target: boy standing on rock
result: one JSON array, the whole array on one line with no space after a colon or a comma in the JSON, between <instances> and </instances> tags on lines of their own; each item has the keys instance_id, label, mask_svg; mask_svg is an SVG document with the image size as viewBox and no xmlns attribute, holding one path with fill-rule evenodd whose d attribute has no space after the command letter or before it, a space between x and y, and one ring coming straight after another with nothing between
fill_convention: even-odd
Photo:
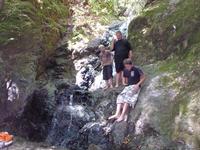
<instances>
[{"instance_id":1,"label":"boy standing on rock","mask_svg":"<svg viewBox=\"0 0 200 150\"><path fill-rule=\"evenodd\" d=\"M112 72L113 68L112 65L113 61L113 57L111 52L102 45L100 45L99 48L101 52L100 55L101 64L103 67L103 80L107 81L106 82L106 87L105 89L109 88L113 88L112 77L113 79L113 73L112 75L113 71Z\"/></svg>"},{"instance_id":2,"label":"boy standing on rock","mask_svg":"<svg viewBox=\"0 0 200 150\"><path fill-rule=\"evenodd\" d=\"M123 76L127 85L122 92L118 95L117 100L117 108L116 113L112 116L107 119L117 119L117 122L123 121L123 120L127 121L127 118L126 118L128 111L129 106L132 106L133 108L137 101L141 87L141 86L145 80L145 76L142 70L137 67L134 66L131 59L126 59L125 58L124 63L125 68L123 72Z\"/></svg>"}]
</instances>

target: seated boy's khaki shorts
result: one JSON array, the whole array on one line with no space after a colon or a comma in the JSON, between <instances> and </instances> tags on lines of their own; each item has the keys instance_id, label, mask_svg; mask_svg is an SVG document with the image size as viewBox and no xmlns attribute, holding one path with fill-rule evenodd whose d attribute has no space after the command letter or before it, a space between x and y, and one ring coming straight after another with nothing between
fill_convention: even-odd
<instances>
[{"instance_id":1,"label":"seated boy's khaki shorts","mask_svg":"<svg viewBox=\"0 0 200 150\"><path fill-rule=\"evenodd\" d=\"M118 95L117 100L117 104L126 103L127 103L131 106L134 107L137 101L140 91L140 88L137 93L136 91L135 93L134 89L134 86L136 85L131 85L126 87L125 87L123 91Z\"/></svg>"}]
</instances>

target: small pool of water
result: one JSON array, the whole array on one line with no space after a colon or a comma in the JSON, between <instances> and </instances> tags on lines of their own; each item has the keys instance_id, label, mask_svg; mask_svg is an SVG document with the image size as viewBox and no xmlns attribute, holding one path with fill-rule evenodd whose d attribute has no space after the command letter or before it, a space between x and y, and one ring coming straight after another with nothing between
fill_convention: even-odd
<instances>
[{"instance_id":1,"label":"small pool of water","mask_svg":"<svg viewBox=\"0 0 200 150\"><path fill-rule=\"evenodd\" d=\"M3 150L64 150L64 149L59 148L52 146L51 146L46 143L39 143L27 141L27 140L20 137L15 137L14 140L13 144L10 146L6 148L2 149ZM68 149L65 148L65 150L66 150Z\"/></svg>"}]
</instances>

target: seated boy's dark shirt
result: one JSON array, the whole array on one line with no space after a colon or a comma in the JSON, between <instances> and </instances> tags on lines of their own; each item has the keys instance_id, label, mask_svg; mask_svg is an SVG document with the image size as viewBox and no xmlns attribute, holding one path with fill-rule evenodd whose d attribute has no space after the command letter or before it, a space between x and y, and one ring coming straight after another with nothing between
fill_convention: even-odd
<instances>
[{"instance_id":1,"label":"seated boy's dark shirt","mask_svg":"<svg viewBox=\"0 0 200 150\"><path fill-rule=\"evenodd\" d=\"M123 76L126 78L128 78L128 85L132 85L136 84L140 81L140 77L144 74L142 70L136 67L132 67L130 71L126 69L124 69Z\"/></svg>"}]
</instances>

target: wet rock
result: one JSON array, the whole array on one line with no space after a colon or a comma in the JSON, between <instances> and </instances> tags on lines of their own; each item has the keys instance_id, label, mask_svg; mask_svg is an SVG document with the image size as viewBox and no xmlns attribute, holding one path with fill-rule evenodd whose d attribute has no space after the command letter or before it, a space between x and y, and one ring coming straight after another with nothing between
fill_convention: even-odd
<instances>
[{"instance_id":1,"label":"wet rock","mask_svg":"<svg viewBox=\"0 0 200 150\"><path fill-rule=\"evenodd\" d=\"M99 148L107 150L111 149L111 146L109 140L109 136L105 134L105 131L103 129L103 125L99 122L92 122L87 124L81 129L81 133L85 136L83 137L87 138L87 141L89 145L93 144L98 146Z\"/></svg>"},{"instance_id":2,"label":"wet rock","mask_svg":"<svg viewBox=\"0 0 200 150\"><path fill-rule=\"evenodd\" d=\"M26 141L28 140L17 136L13 137L15 138L15 140L12 145L4 149L15 150L31 150L29 149L35 150L33 149L42 150L63 150L62 148L58 148L54 146L52 146L48 144L43 142L41 142L37 143L39 142ZM68 149L64 148L66 149L64 150L70 150Z\"/></svg>"},{"instance_id":3,"label":"wet rock","mask_svg":"<svg viewBox=\"0 0 200 150\"><path fill-rule=\"evenodd\" d=\"M48 80L54 81L58 80L62 80L66 78L69 79L73 79L74 77L74 71L73 62L71 56L72 58L72 52L66 47L69 45L65 44L62 44L64 45L58 45L60 46L56 48L54 53L49 57L45 63L45 67L44 65L46 71L45 71L47 75L46 74Z\"/></svg>"},{"instance_id":4,"label":"wet rock","mask_svg":"<svg viewBox=\"0 0 200 150\"><path fill-rule=\"evenodd\" d=\"M52 144L58 146L72 148L77 148L77 146L81 144L82 140L80 137L79 132L80 129L88 122L93 120L94 118L94 113L80 105L68 106L70 105L66 106L61 106L58 108L57 108L56 112L52 121L52 126L50 134L48 136L47 140ZM86 145L82 145L83 147Z\"/></svg>"},{"instance_id":5,"label":"wet rock","mask_svg":"<svg viewBox=\"0 0 200 150\"><path fill-rule=\"evenodd\" d=\"M117 30L121 27L124 22L122 21L117 21L119 22L114 22L110 25L108 29L111 30Z\"/></svg>"},{"instance_id":6,"label":"wet rock","mask_svg":"<svg viewBox=\"0 0 200 150\"><path fill-rule=\"evenodd\" d=\"M88 148L88 150L104 150L102 148L97 145L91 144L90 144Z\"/></svg>"},{"instance_id":7,"label":"wet rock","mask_svg":"<svg viewBox=\"0 0 200 150\"><path fill-rule=\"evenodd\" d=\"M103 72L101 71L102 72L98 73L94 79L94 81L91 86L90 85L89 91L94 91L100 89L102 89L106 87L106 83L103 79Z\"/></svg>"},{"instance_id":8,"label":"wet rock","mask_svg":"<svg viewBox=\"0 0 200 150\"><path fill-rule=\"evenodd\" d=\"M66 83L67 84L61 84L57 87L58 91L56 93L56 97L57 105L51 124L51 128L47 138L47 142L60 147L66 147L70 149L87 149L93 147L99 148L104 150L108 150L112 149L112 144L109 134L113 128L113 124L106 124L105 119L114 111L115 99L116 96L119 91L109 92L105 93L104 91L99 91L94 95L86 91L81 90L78 86L70 86ZM109 131L106 129L110 129Z\"/></svg>"},{"instance_id":9,"label":"wet rock","mask_svg":"<svg viewBox=\"0 0 200 150\"><path fill-rule=\"evenodd\" d=\"M110 45L111 40L112 42L113 36L117 31L121 31L124 37L128 36L127 35L127 30L128 26L127 22L123 21L117 21L115 22L114 22L109 26L107 31L103 34L102 39L102 44L106 46Z\"/></svg>"},{"instance_id":10,"label":"wet rock","mask_svg":"<svg viewBox=\"0 0 200 150\"><path fill-rule=\"evenodd\" d=\"M70 149L85 149L89 146L88 145L85 138L83 137L82 132L80 132L83 126L89 122L94 121L96 118L95 114L92 108L93 104L90 98L90 94L86 91L82 91L79 87L75 86L64 85L60 85L58 89L60 89L59 90L56 95L57 107L54 114L51 124L51 128L50 133L49 133L47 138L47 142L60 147L66 147Z\"/></svg>"},{"instance_id":11,"label":"wet rock","mask_svg":"<svg viewBox=\"0 0 200 150\"><path fill-rule=\"evenodd\" d=\"M88 42L81 41L76 44L73 47L75 48L70 51L72 51L72 55L74 60L77 60L90 55L98 55L99 53L98 49L99 45L103 44L103 41L101 37L99 38L97 38L92 40Z\"/></svg>"},{"instance_id":12,"label":"wet rock","mask_svg":"<svg viewBox=\"0 0 200 150\"><path fill-rule=\"evenodd\" d=\"M119 123L117 123L115 124L111 134L112 134L113 142L116 149L121 149L123 143L127 134L128 124L127 122L123 121Z\"/></svg>"},{"instance_id":13,"label":"wet rock","mask_svg":"<svg viewBox=\"0 0 200 150\"><path fill-rule=\"evenodd\" d=\"M84 58L78 61L73 62L75 63L75 67L78 71L76 77L76 83L78 86L84 88L82 89L87 89L91 86L94 81L94 79L96 75L98 72L96 70L99 66L100 65L100 61L99 61L98 57L95 57L91 55L90 54L89 58Z\"/></svg>"},{"instance_id":14,"label":"wet rock","mask_svg":"<svg viewBox=\"0 0 200 150\"><path fill-rule=\"evenodd\" d=\"M24 109L21 116L18 118L16 124L18 125L18 129L17 133L22 136L28 138L28 139L40 142L40 141L44 141L46 137L48 134L50 128L50 124L53 117L53 114L55 110L55 104L54 97L50 97L52 96L49 94L47 89L37 89L39 90L35 90L33 94L29 96L28 101L28 102L24 108Z\"/></svg>"},{"instance_id":15,"label":"wet rock","mask_svg":"<svg viewBox=\"0 0 200 150\"><path fill-rule=\"evenodd\" d=\"M92 53L93 53L97 50L99 46L102 42L102 39L101 38L97 38L93 40L88 43L86 50Z\"/></svg>"},{"instance_id":16,"label":"wet rock","mask_svg":"<svg viewBox=\"0 0 200 150\"><path fill-rule=\"evenodd\" d=\"M95 104L95 112L98 117L99 118L103 120L103 119L107 119L111 114L114 114L116 105L116 100L117 96L123 88L118 88L120 89L110 90L105 90L107 91L102 90L98 90L94 92L93 91L92 98Z\"/></svg>"},{"instance_id":17,"label":"wet rock","mask_svg":"<svg viewBox=\"0 0 200 150\"><path fill-rule=\"evenodd\" d=\"M92 106L93 104L93 103L90 98L91 96L91 94L86 91L84 91L77 86L70 86L65 84L61 84L59 87L59 90L57 92L56 96L56 100L57 104L62 105L60 104L64 104L69 105L71 103L79 105L88 106ZM64 89L60 89L61 87Z\"/></svg>"}]
</instances>

